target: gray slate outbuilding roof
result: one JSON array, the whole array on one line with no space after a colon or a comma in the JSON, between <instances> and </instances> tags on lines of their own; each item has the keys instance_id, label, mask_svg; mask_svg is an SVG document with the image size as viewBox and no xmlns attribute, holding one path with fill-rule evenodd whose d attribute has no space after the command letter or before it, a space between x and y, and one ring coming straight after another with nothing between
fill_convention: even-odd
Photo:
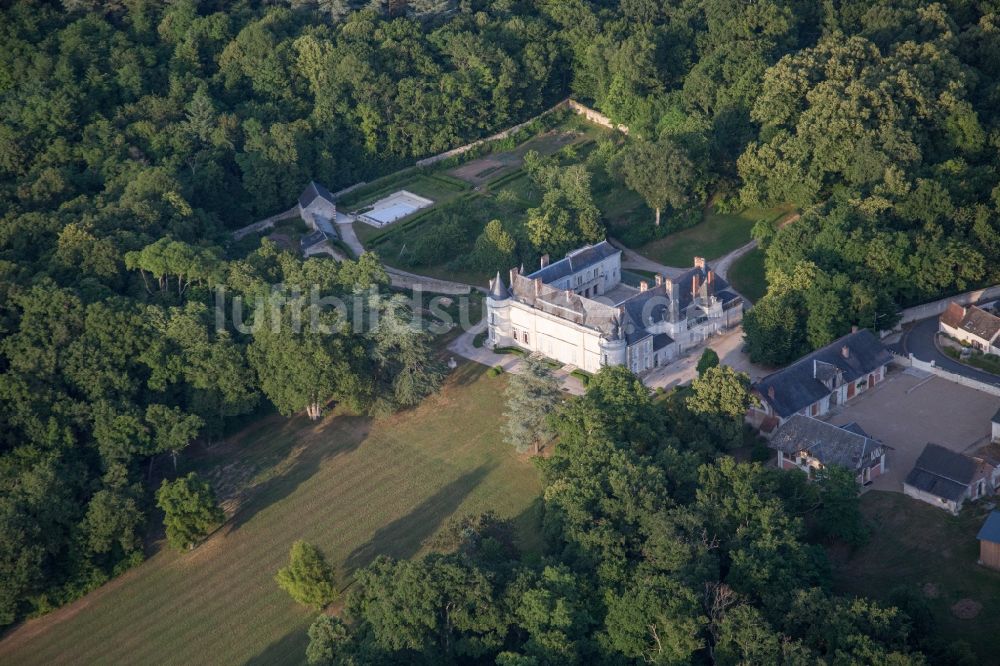
<instances>
[{"instance_id":1,"label":"gray slate outbuilding roof","mask_svg":"<svg viewBox=\"0 0 1000 666\"><path fill-rule=\"evenodd\" d=\"M830 394L831 390L815 377L815 362L823 364L824 374L828 374L830 365L842 371L844 383L852 382L891 361L892 355L869 330L863 329L842 337L830 344L802 358L785 368L763 378L754 384L754 388L780 418L787 418ZM841 351L845 346L849 350L846 358Z\"/></svg>"},{"instance_id":2,"label":"gray slate outbuilding roof","mask_svg":"<svg viewBox=\"0 0 1000 666\"><path fill-rule=\"evenodd\" d=\"M996 423L1000 424L1000 409L998 409L998 410L991 419L992 423Z\"/></svg>"},{"instance_id":3,"label":"gray slate outbuilding roof","mask_svg":"<svg viewBox=\"0 0 1000 666\"><path fill-rule=\"evenodd\" d=\"M769 443L770 447L791 455L803 450L824 465L837 465L852 470L860 469L874 451L882 447L881 443L863 434L810 417L796 414L778 428Z\"/></svg>"},{"instance_id":4,"label":"gray slate outbuilding roof","mask_svg":"<svg viewBox=\"0 0 1000 666\"><path fill-rule=\"evenodd\" d=\"M986 541L994 543L1000 543L1000 511L995 510L990 513L977 535L977 539L981 541Z\"/></svg>"},{"instance_id":5,"label":"gray slate outbuilding roof","mask_svg":"<svg viewBox=\"0 0 1000 666\"><path fill-rule=\"evenodd\" d=\"M977 464L974 460L936 444L928 443L904 483L925 492L948 500L957 501L963 498L976 473Z\"/></svg>"},{"instance_id":6,"label":"gray slate outbuilding roof","mask_svg":"<svg viewBox=\"0 0 1000 666\"><path fill-rule=\"evenodd\" d=\"M331 203L335 203L335 198L325 187L314 181L310 181L309 185L302 192L298 200L299 205L303 208L308 207L316 198L322 198Z\"/></svg>"},{"instance_id":7,"label":"gray slate outbuilding roof","mask_svg":"<svg viewBox=\"0 0 1000 666\"><path fill-rule=\"evenodd\" d=\"M548 284L583 270L592 265L621 252L606 240L599 243L570 252L567 256L527 276L529 279L541 278L544 284Z\"/></svg>"}]
</instances>

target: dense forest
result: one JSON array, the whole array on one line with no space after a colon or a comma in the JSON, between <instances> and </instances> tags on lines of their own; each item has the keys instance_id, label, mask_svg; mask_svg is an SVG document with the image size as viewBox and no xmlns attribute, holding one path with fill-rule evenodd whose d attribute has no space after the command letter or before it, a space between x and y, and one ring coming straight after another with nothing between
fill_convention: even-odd
<instances>
[{"instance_id":1,"label":"dense forest","mask_svg":"<svg viewBox=\"0 0 1000 666\"><path fill-rule=\"evenodd\" d=\"M337 189L506 127L574 94L631 128L630 139L688 159L701 189L726 206L791 203L803 210L801 219L781 229L762 224L754 232L766 250L769 291L744 322L751 354L762 362L783 363L859 324L885 326L902 306L1000 279L1000 57L1000 18L996 2L640 0L412 0L404 14L389 16L388 3L335 0L276 2L26 0L4 3L0 18L0 444L0 624L45 611L93 588L141 558L155 483L192 441L214 441L260 409L317 415L331 399L374 414L417 402L440 381L425 338L396 326L360 334L331 322L335 334L253 335L213 324L212 291L219 284L252 304L275 284L318 284L338 295L386 281L373 255L340 264L294 256L267 244L251 249L229 243L227 231L289 207L309 178ZM488 589L521 591L520 628L539 648L517 647L507 663L559 661L560 644L581 658L614 653L641 659L649 636L629 636L624 599L639 599L675 623L663 653L683 662L702 649L733 655L763 626L774 628L763 654L801 663L814 653L905 654L913 644L895 612L829 598L821 581L784 580L758 556L763 548L809 563L819 552L802 541L798 507L762 472L712 461L726 447L683 428L679 423L651 426L654 439L605 430L564 432L565 445L547 467L547 530L566 547L547 568L521 574L496 553ZM708 582L742 609L713 624L690 626ZM500 650L488 626L462 638L462 655ZM380 565L386 569L444 566L480 580L479 565L444 560ZM827 613L846 608L843 637L811 636ZM403 317L397 300L373 296L365 308ZM617 504L573 493L579 483L618 496ZM607 535L586 534L597 510L610 512ZM378 650L423 650L427 637L399 644L373 643ZM560 609L562 628L545 626L545 603ZM664 215L681 215L683 201L666 193ZM262 313L262 317L293 317L294 301ZM625 180L639 191L644 169L625 169ZM443 654L460 654L445 631ZM359 610L367 628L378 621Z\"/></svg>"}]
</instances>

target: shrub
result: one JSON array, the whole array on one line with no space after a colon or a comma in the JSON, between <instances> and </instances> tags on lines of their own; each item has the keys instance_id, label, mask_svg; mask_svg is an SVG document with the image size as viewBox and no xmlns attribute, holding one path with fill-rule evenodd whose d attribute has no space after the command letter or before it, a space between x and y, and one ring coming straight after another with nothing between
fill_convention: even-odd
<instances>
[{"instance_id":1,"label":"shrub","mask_svg":"<svg viewBox=\"0 0 1000 666\"><path fill-rule=\"evenodd\" d=\"M488 371L488 375L492 377L497 377L504 373L504 370L502 366L493 366Z\"/></svg>"},{"instance_id":2,"label":"shrub","mask_svg":"<svg viewBox=\"0 0 1000 666\"><path fill-rule=\"evenodd\" d=\"M483 345L488 334L484 331L475 335L472 342L474 348L482 348Z\"/></svg>"},{"instance_id":3,"label":"shrub","mask_svg":"<svg viewBox=\"0 0 1000 666\"><path fill-rule=\"evenodd\" d=\"M298 540L291 546L289 566L277 571L276 580L279 586L288 593L295 601L321 609L337 598L333 571L318 548L303 540Z\"/></svg>"},{"instance_id":4,"label":"shrub","mask_svg":"<svg viewBox=\"0 0 1000 666\"><path fill-rule=\"evenodd\" d=\"M156 494L157 506L164 511L164 523L169 544L173 547L182 550L191 548L225 519L224 513L217 503L214 493L208 483L192 472L185 477L179 478L172 482L164 480Z\"/></svg>"}]
</instances>

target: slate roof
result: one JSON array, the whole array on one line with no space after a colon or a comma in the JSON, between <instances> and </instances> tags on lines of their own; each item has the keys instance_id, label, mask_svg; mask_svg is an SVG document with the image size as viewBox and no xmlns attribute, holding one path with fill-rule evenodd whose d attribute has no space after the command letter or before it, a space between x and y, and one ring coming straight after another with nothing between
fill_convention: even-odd
<instances>
[{"instance_id":1,"label":"slate roof","mask_svg":"<svg viewBox=\"0 0 1000 666\"><path fill-rule=\"evenodd\" d=\"M529 279L541 278L544 284L548 284L583 270L592 265L621 252L606 240L594 245L586 246L568 253L566 257L548 265L527 276Z\"/></svg>"},{"instance_id":2,"label":"slate roof","mask_svg":"<svg viewBox=\"0 0 1000 666\"><path fill-rule=\"evenodd\" d=\"M304 251L328 239L327 236L322 231L316 230L300 239L300 248Z\"/></svg>"},{"instance_id":3,"label":"slate roof","mask_svg":"<svg viewBox=\"0 0 1000 666\"><path fill-rule=\"evenodd\" d=\"M924 449L904 483L923 491L948 500L957 501L961 500L975 476L978 466L977 462L963 455L936 444L928 443Z\"/></svg>"},{"instance_id":4,"label":"slate roof","mask_svg":"<svg viewBox=\"0 0 1000 666\"><path fill-rule=\"evenodd\" d=\"M334 205L336 199L326 188L314 181L310 181L309 185L303 190L298 199L299 206L306 209L316 198L322 198Z\"/></svg>"},{"instance_id":5,"label":"slate roof","mask_svg":"<svg viewBox=\"0 0 1000 666\"><path fill-rule=\"evenodd\" d=\"M863 434L800 414L796 414L778 428L769 443L770 447L791 455L803 450L824 465L837 465L853 470L861 468L875 450L883 447L881 443Z\"/></svg>"},{"instance_id":6,"label":"slate roof","mask_svg":"<svg viewBox=\"0 0 1000 666\"><path fill-rule=\"evenodd\" d=\"M1000 410L998 410L991 419L992 423L996 423L1000 424Z\"/></svg>"},{"instance_id":7,"label":"slate roof","mask_svg":"<svg viewBox=\"0 0 1000 666\"><path fill-rule=\"evenodd\" d=\"M657 351L673 343L674 340L668 335L663 333L653 335L653 350Z\"/></svg>"},{"instance_id":8,"label":"slate roof","mask_svg":"<svg viewBox=\"0 0 1000 666\"><path fill-rule=\"evenodd\" d=\"M754 384L754 388L759 394L781 418L786 418L830 394L831 390L814 376L814 361L834 366L841 371L844 383L854 381L891 361L892 355L869 330L863 329L847 335L791 364L785 368L763 378ZM849 352L846 359L841 352L845 346ZM772 388L774 396L769 395Z\"/></svg>"},{"instance_id":9,"label":"slate roof","mask_svg":"<svg viewBox=\"0 0 1000 666\"><path fill-rule=\"evenodd\" d=\"M977 535L977 539L981 541L986 541L994 543L1000 543L1000 511L995 510L990 513Z\"/></svg>"},{"instance_id":10,"label":"slate roof","mask_svg":"<svg viewBox=\"0 0 1000 666\"><path fill-rule=\"evenodd\" d=\"M489 295L489 298L499 301L509 298L509 293L501 278L499 271L498 271L495 278L492 283Z\"/></svg>"}]
</instances>

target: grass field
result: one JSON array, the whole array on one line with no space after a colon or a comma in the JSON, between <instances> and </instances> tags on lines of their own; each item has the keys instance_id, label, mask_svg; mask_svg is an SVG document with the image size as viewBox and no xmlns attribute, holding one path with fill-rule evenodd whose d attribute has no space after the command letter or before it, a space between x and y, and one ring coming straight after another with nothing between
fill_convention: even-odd
<instances>
[{"instance_id":1,"label":"grass field","mask_svg":"<svg viewBox=\"0 0 1000 666\"><path fill-rule=\"evenodd\" d=\"M746 298L754 303L766 294L767 286L764 263L765 255L759 248L755 248L735 261L730 268L728 274L729 281L736 290Z\"/></svg>"},{"instance_id":2,"label":"grass field","mask_svg":"<svg viewBox=\"0 0 1000 666\"><path fill-rule=\"evenodd\" d=\"M423 543L452 516L492 509L516 519L524 547L537 550L539 477L531 464L517 457L500 439L496 401L506 379L485 377L483 366L467 363L454 372L444 390L416 409L381 421L335 413L315 425L301 418L269 417L207 453L187 457L186 463L203 473L228 479L247 495L233 518L196 550L181 554L163 549L142 565L72 605L19 627L0 643L0 664L104 663L235 664L301 663L304 659L305 631L314 613L292 601L273 581L274 572L285 563L291 543L300 537L317 544L339 567L344 578L380 553L406 558L421 553Z\"/></svg>"},{"instance_id":3,"label":"grass field","mask_svg":"<svg viewBox=\"0 0 1000 666\"><path fill-rule=\"evenodd\" d=\"M788 212L788 207L769 209L749 209L736 213L721 213L712 208L707 209L702 222L690 228L682 230L656 240L636 249L640 254L668 266L685 267L690 266L693 256L700 256L710 260L719 258L749 242L751 238L750 232L755 223L761 219L776 220Z\"/></svg>"},{"instance_id":4,"label":"grass field","mask_svg":"<svg viewBox=\"0 0 1000 666\"><path fill-rule=\"evenodd\" d=\"M873 526L871 541L852 555L834 552L835 588L844 593L884 598L897 586L905 586L923 593L930 605L938 625L938 633L949 641L963 640L972 645L984 663L996 663L996 656L1000 650L1000 634L995 630L1000 624L1000 574L977 565L978 543L975 537L986 515L985 509L970 506L957 518L941 510L898 493L870 491L861 498L863 512ZM961 599L971 599L983 605L979 613L974 619L958 619L950 608Z\"/></svg>"}]
</instances>

